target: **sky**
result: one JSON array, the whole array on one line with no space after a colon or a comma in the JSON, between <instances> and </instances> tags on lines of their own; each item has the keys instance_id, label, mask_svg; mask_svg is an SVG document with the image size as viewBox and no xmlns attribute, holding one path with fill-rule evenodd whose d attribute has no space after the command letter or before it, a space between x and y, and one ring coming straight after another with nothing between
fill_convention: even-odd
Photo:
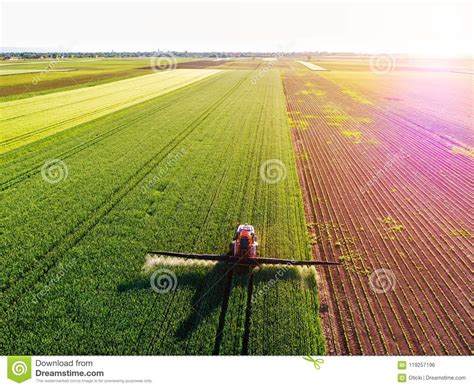
<instances>
[{"instance_id":1,"label":"sky","mask_svg":"<svg viewBox=\"0 0 474 388\"><path fill-rule=\"evenodd\" d=\"M9 48L35 49L41 51L173 51L285 51L378 52L446 56L473 55L473 3L449 1L440 3L409 1L388 2L384 1L315 1L303 3L288 2L284 3L259 3L249 2L231 3L175 2L171 3L155 2L60 2L48 3L37 1L31 3L2 1L0 47L7 52Z\"/></svg>"}]
</instances>

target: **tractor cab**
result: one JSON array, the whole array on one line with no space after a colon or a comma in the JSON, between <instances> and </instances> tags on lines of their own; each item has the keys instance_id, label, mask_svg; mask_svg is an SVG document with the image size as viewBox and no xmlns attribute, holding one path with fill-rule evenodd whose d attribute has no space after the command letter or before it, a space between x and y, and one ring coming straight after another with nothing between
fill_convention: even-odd
<instances>
[{"instance_id":1,"label":"tractor cab","mask_svg":"<svg viewBox=\"0 0 474 388\"><path fill-rule=\"evenodd\" d=\"M236 257L249 258L255 258L257 255L257 249L258 245L257 238L254 227L248 224L242 224L237 227L234 239L231 244L231 255Z\"/></svg>"}]
</instances>

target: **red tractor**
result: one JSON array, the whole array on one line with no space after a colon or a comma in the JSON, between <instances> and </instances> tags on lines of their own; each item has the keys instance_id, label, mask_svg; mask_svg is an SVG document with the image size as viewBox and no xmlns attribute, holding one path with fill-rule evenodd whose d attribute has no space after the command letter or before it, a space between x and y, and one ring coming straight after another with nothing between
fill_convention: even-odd
<instances>
[{"instance_id":1,"label":"red tractor","mask_svg":"<svg viewBox=\"0 0 474 388\"><path fill-rule=\"evenodd\" d=\"M230 245L230 255L235 257L248 258L257 258L257 248L258 246L257 237L253 226L248 224L242 224L238 226L235 234L234 239Z\"/></svg>"}]
</instances>

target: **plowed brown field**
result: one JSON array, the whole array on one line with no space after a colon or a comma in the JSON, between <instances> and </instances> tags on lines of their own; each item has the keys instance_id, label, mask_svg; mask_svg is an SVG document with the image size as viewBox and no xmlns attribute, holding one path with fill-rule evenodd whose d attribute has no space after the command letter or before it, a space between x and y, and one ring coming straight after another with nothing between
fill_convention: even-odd
<instances>
[{"instance_id":1,"label":"plowed brown field","mask_svg":"<svg viewBox=\"0 0 474 388\"><path fill-rule=\"evenodd\" d=\"M314 257L318 260L340 260L341 268L318 268L321 312L329 354L470 354L472 347L472 257L472 238L470 214L472 201L472 130L469 126L471 93L467 75L432 73L429 79L419 77L415 89L395 90L395 86L415 78L415 73L367 74L364 79L359 71L356 75L332 72L321 75L295 63L282 66L281 73L287 101L287 109L305 203L305 213L312 240ZM439 111L435 107L457 98L462 101L456 108Z\"/></svg>"}]
</instances>

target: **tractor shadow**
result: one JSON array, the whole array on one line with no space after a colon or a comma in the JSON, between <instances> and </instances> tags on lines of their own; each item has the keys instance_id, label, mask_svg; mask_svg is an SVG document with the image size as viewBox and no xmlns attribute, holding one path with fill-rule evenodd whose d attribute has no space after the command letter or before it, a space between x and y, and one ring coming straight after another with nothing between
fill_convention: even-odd
<instances>
[{"instance_id":1,"label":"tractor shadow","mask_svg":"<svg viewBox=\"0 0 474 388\"><path fill-rule=\"evenodd\" d=\"M207 318L220 306L224 311L226 308L230 289L232 281L233 267L224 263L216 263L207 275L198 282L190 282L190 285L194 285L195 291L191 301L191 311L187 318L181 322L175 334L178 339L183 340L188 339L191 335L201 324ZM222 309L220 318L222 320Z\"/></svg>"},{"instance_id":2,"label":"tractor shadow","mask_svg":"<svg viewBox=\"0 0 474 388\"><path fill-rule=\"evenodd\" d=\"M218 354L224 329L228 303L231 292L236 287L244 288L247 295L247 304L240 313L245 316L244 335L241 354L247 354L248 342L250 337L252 308L262 303L267 303L268 299L264 297L280 281L305 281L305 277L300 270L296 268L263 266L254 268L233 266L223 263L217 263L207 267L205 271L201 269L197 270L192 266L182 269L176 270L178 285L176 290L170 292L176 292L180 287L193 289L194 293L190 302L191 306L189 314L178 326L174 334L176 339L185 341L220 307L219 323L217 328L215 341L214 354ZM151 288L150 279L151 272L133 281L119 285L116 290L121 293ZM173 267L164 265L164 269Z\"/></svg>"},{"instance_id":3,"label":"tractor shadow","mask_svg":"<svg viewBox=\"0 0 474 388\"><path fill-rule=\"evenodd\" d=\"M206 319L214 313L216 309L222 306L223 310L226 307L232 282L232 276L234 272L240 271L240 268L236 268L224 263L217 263L210 266L206 266L206 270L193 270L193 266L185 267L176 271L177 286L176 290L169 292L175 292L181 288L188 288L195 289L191 301L191 307L189 315L180 323L175 333L176 338L180 340L187 340L191 335L202 323ZM153 272L152 270L149 274L143 275L132 281L118 285L117 292L121 293L139 290L151 289L150 277ZM171 269L174 272L173 266L169 266L163 265L163 268Z\"/></svg>"}]
</instances>

